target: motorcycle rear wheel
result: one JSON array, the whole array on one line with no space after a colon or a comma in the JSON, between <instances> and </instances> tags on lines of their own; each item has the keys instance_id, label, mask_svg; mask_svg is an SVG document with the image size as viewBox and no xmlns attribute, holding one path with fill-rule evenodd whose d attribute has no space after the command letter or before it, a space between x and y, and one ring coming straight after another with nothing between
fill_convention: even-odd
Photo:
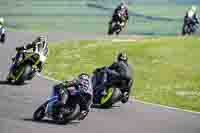
<instances>
[{"instance_id":1,"label":"motorcycle rear wheel","mask_svg":"<svg viewBox=\"0 0 200 133\"><path fill-rule=\"evenodd\" d=\"M101 107L104 108L108 108L113 107L111 106L120 100L122 95L120 90L118 88L114 88L114 90L112 87L113 91L112 96L108 101L103 104L101 104Z\"/></svg>"}]
</instances>

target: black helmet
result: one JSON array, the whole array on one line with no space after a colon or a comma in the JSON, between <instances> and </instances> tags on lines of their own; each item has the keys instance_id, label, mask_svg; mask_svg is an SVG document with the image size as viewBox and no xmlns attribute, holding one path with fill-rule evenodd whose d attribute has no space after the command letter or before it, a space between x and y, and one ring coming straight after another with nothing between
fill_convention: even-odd
<instances>
[{"instance_id":1,"label":"black helmet","mask_svg":"<svg viewBox=\"0 0 200 133\"><path fill-rule=\"evenodd\" d=\"M45 42L46 40L47 39L43 36L39 36L35 39L39 42Z\"/></svg>"},{"instance_id":2,"label":"black helmet","mask_svg":"<svg viewBox=\"0 0 200 133\"><path fill-rule=\"evenodd\" d=\"M120 61L127 61L128 59L127 54L124 52L120 52L118 55L117 60Z\"/></svg>"},{"instance_id":3,"label":"black helmet","mask_svg":"<svg viewBox=\"0 0 200 133\"><path fill-rule=\"evenodd\" d=\"M43 48L47 48L48 46L48 45L46 37L43 36L39 36L37 37L35 42L38 42L36 43L40 42L40 43L38 47Z\"/></svg>"}]
</instances>

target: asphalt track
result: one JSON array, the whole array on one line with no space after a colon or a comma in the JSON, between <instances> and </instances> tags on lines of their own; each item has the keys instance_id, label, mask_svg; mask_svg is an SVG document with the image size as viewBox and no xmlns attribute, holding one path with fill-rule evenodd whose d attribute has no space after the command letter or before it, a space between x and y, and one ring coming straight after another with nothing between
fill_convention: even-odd
<instances>
[{"instance_id":1,"label":"asphalt track","mask_svg":"<svg viewBox=\"0 0 200 133\"><path fill-rule=\"evenodd\" d=\"M66 125L57 125L48 120L41 122L36 122L32 121L32 114L37 107L47 98L51 91L51 88L54 82L38 77L24 85L21 86L9 85L4 81L7 74L11 56L14 55L14 48L31 40L37 35L33 33L19 32L9 32L8 35L9 39L7 41L4 45L0 45L0 58L1 62L0 71L0 133L40 133L44 132L49 133L61 132L74 133L106 133L104 132L113 133L200 133L200 115L198 114L175 110L170 109L141 103L136 101L129 102L128 104L116 106L111 109L104 110L98 109L92 109L92 111L84 121L79 122L75 121ZM72 39L73 35L65 34L54 34L44 33L48 35L50 41L53 41L67 39ZM84 39L84 36L78 37Z\"/></svg>"}]
</instances>

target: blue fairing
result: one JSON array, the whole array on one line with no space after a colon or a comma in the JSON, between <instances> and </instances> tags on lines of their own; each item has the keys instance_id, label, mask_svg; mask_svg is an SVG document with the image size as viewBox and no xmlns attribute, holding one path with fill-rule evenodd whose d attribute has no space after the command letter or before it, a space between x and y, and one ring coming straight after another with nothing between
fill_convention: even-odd
<instances>
[{"instance_id":1,"label":"blue fairing","mask_svg":"<svg viewBox=\"0 0 200 133\"><path fill-rule=\"evenodd\" d=\"M58 96L52 96L48 98L47 102L50 103L58 100Z\"/></svg>"},{"instance_id":2,"label":"blue fairing","mask_svg":"<svg viewBox=\"0 0 200 133\"><path fill-rule=\"evenodd\" d=\"M56 101L57 102L61 97L60 96L59 87L58 89L56 85L53 89L52 95L49 97L47 103L48 101L48 110L47 108L48 112L52 112L52 107Z\"/></svg>"},{"instance_id":3,"label":"blue fairing","mask_svg":"<svg viewBox=\"0 0 200 133\"><path fill-rule=\"evenodd\" d=\"M23 54L22 54L18 52L15 57L15 60L13 64L11 65L10 70L10 71L15 70L18 63L20 59L21 57L22 59Z\"/></svg>"}]
</instances>

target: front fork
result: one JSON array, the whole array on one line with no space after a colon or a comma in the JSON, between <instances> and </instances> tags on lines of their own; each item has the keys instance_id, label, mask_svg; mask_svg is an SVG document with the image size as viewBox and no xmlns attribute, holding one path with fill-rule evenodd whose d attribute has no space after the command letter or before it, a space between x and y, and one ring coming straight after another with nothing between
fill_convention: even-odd
<instances>
[{"instance_id":1,"label":"front fork","mask_svg":"<svg viewBox=\"0 0 200 133\"><path fill-rule=\"evenodd\" d=\"M20 57L21 58L24 58L24 55L21 53L17 52L15 56L15 57L12 58L12 64L10 68L9 73L7 77L7 79L14 79L15 77L13 73L13 71L14 73L19 62Z\"/></svg>"}]
</instances>

